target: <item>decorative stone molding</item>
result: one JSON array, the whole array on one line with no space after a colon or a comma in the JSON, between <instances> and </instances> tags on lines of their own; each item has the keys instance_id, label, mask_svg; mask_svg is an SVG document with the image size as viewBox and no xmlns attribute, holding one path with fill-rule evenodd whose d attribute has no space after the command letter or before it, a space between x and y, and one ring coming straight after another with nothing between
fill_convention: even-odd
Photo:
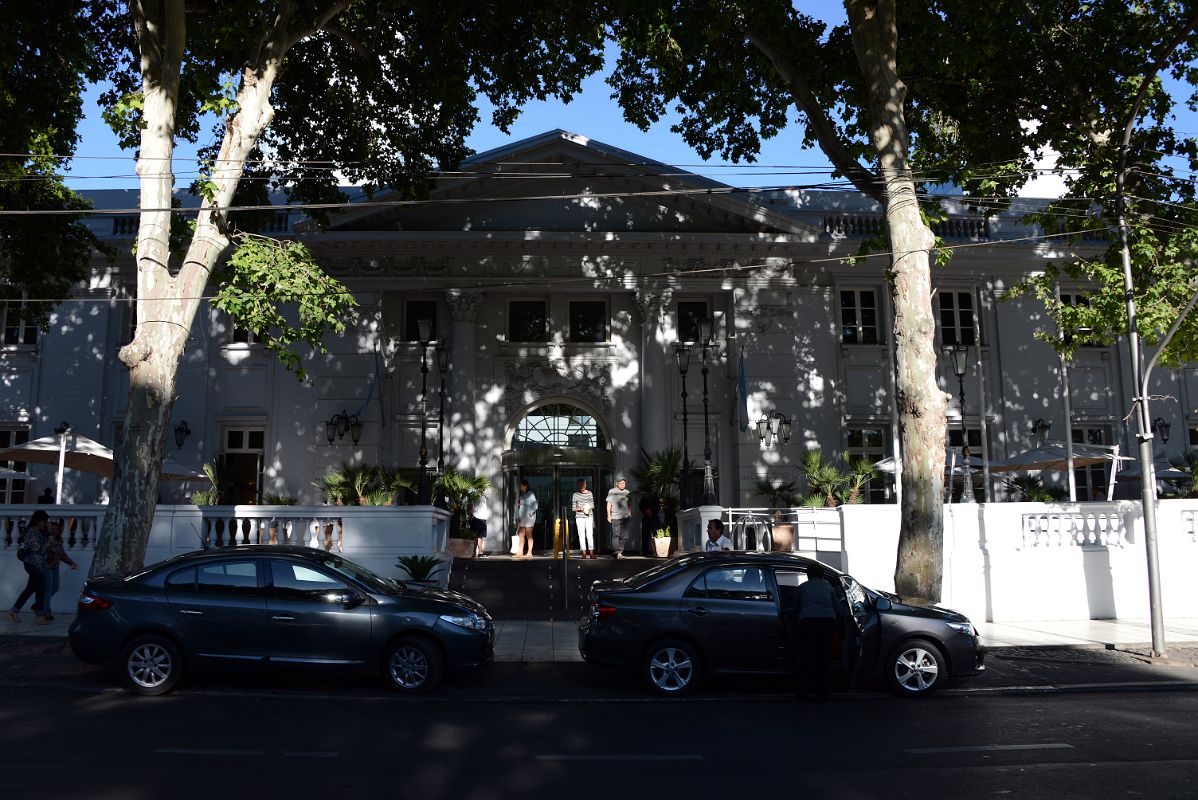
<instances>
[{"instance_id":1,"label":"decorative stone molding","mask_svg":"<svg viewBox=\"0 0 1198 800\"><path fill-rule=\"evenodd\" d=\"M333 277L404 277L445 276L451 272L451 262L449 258L429 259L422 257L378 256L374 257L320 258L320 264Z\"/></svg>"},{"instance_id":2,"label":"decorative stone molding","mask_svg":"<svg viewBox=\"0 0 1198 800\"><path fill-rule=\"evenodd\" d=\"M772 329L779 329L786 330L793 316L794 310L789 306L762 306L754 309L748 320L750 324L750 329L755 335L762 336Z\"/></svg>"},{"instance_id":3,"label":"decorative stone molding","mask_svg":"<svg viewBox=\"0 0 1198 800\"><path fill-rule=\"evenodd\" d=\"M646 326L655 327L660 324L662 317L672 300L672 290L668 288L638 288L634 293L636 305L640 314L641 324Z\"/></svg>"},{"instance_id":4,"label":"decorative stone molding","mask_svg":"<svg viewBox=\"0 0 1198 800\"><path fill-rule=\"evenodd\" d=\"M515 394L517 404L530 401L542 396L569 393L587 397L591 401L602 403L606 410L610 410L612 405L612 382L609 365L604 363L592 364L570 364L564 361L542 362L523 360L507 362L505 366L506 390Z\"/></svg>"},{"instance_id":5,"label":"decorative stone molding","mask_svg":"<svg viewBox=\"0 0 1198 800\"><path fill-rule=\"evenodd\" d=\"M454 322L467 322L472 323L476 321L477 314L485 294L482 290L472 289L448 288L446 292L446 299Z\"/></svg>"}]
</instances>

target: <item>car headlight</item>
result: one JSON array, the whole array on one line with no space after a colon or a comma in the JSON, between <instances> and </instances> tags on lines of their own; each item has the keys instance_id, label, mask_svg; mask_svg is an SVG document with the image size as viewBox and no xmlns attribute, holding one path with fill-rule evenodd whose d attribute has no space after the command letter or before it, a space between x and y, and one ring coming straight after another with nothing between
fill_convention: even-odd
<instances>
[{"instance_id":1,"label":"car headlight","mask_svg":"<svg viewBox=\"0 0 1198 800\"><path fill-rule=\"evenodd\" d=\"M471 630L485 631L488 627L488 621L474 612L458 615L452 614L441 615L439 619L448 623Z\"/></svg>"},{"instance_id":2,"label":"car headlight","mask_svg":"<svg viewBox=\"0 0 1198 800\"><path fill-rule=\"evenodd\" d=\"M964 622L948 622L946 623L949 627L958 632L966 635L973 636L974 632L972 622L966 621Z\"/></svg>"}]
</instances>

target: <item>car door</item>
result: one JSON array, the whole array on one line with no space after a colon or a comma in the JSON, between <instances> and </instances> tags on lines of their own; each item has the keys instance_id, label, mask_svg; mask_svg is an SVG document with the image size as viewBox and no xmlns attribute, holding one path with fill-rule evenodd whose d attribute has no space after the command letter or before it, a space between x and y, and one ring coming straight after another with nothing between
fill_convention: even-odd
<instances>
[{"instance_id":1,"label":"car door","mask_svg":"<svg viewBox=\"0 0 1198 800\"><path fill-rule=\"evenodd\" d=\"M167 600L177 621L183 646L191 656L212 666L262 666L267 659L266 628L267 608L259 570L259 560L254 558L228 558L187 566L168 575L166 580Z\"/></svg>"},{"instance_id":2,"label":"car door","mask_svg":"<svg viewBox=\"0 0 1198 800\"><path fill-rule=\"evenodd\" d=\"M743 565L720 565L706 570L693 581L684 594L680 606L681 616L713 670L748 671L778 671L782 666L779 655L783 639L774 586L763 568Z\"/></svg>"},{"instance_id":3,"label":"car door","mask_svg":"<svg viewBox=\"0 0 1198 800\"><path fill-rule=\"evenodd\" d=\"M849 575L841 575L839 580L848 612L845 620L845 636L841 659L852 685L856 686L873 668L879 657L880 626L878 613L862 586Z\"/></svg>"},{"instance_id":4,"label":"car door","mask_svg":"<svg viewBox=\"0 0 1198 800\"><path fill-rule=\"evenodd\" d=\"M372 627L372 608L365 593L350 584L340 575L300 560L272 558L269 562L269 651L271 664L303 664L345 666L366 664L373 658Z\"/></svg>"}]
</instances>

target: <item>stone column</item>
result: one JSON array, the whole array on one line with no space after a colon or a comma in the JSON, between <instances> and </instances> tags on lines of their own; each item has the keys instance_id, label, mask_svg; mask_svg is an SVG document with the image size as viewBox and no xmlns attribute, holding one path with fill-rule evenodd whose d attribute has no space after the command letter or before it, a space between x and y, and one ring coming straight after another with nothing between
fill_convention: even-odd
<instances>
[{"instance_id":1,"label":"stone column","mask_svg":"<svg viewBox=\"0 0 1198 800\"><path fill-rule=\"evenodd\" d=\"M641 435L639 446L651 453L669 446L672 440L672 407L670 371L672 366L661 325L664 312L672 299L672 289L647 287L636 290L635 301L641 316L640 367L640 411Z\"/></svg>"},{"instance_id":2,"label":"stone column","mask_svg":"<svg viewBox=\"0 0 1198 800\"><path fill-rule=\"evenodd\" d=\"M451 288L446 290L446 297L452 318L452 347L446 415L447 459L449 464L457 469L475 474L487 474L490 468L489 453L480 451L476 435L480 421L476 393L476 317L485 293L481 290Z\"/></svg>"}]
</instances>

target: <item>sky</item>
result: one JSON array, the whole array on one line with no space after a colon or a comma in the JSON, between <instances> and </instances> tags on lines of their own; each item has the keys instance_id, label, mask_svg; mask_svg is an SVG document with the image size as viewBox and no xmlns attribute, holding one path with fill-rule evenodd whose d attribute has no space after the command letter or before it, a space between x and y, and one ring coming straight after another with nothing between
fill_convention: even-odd
<instances>
[{"instance_id":1,"label":"sky","mask_svg":"<svg viewBox=\"0 0 1198 800\"><path fill-rule=\"evenodd\" d=\"M714 159L706 163L669 128L677 118L669 115L645 132L625 120L604 79L604 71L585 80L582 91L569 105L555 99L527 104L507 135L489 124L489 109L480 109L480 121L466 143L476 152L483 152L558 128L735 186L755 187L821 184L830 179L831 165L819 149L802 149L802 126L792 123L775 138L764 142L757 163L736 165ZM131 153L120 151L115 137L102 120L97 100L101 89L93 85L85 98L86 118L80 128L81 142L66 178L73 189L137 188ZM176 149L175 173L177 187L187 187L196 175L195 147L183 141ZM1062 177L1043 173L1020 192L1024 197L1058 197L1064 189ZM844 19L843 5L836 0L805 1L803 9L834 25ZM1198 130L1198 115L1179 104L1177 128L1193 136ZM1037 166L1051 167L1051 155Z\"/></svg>"}]
</instances>

